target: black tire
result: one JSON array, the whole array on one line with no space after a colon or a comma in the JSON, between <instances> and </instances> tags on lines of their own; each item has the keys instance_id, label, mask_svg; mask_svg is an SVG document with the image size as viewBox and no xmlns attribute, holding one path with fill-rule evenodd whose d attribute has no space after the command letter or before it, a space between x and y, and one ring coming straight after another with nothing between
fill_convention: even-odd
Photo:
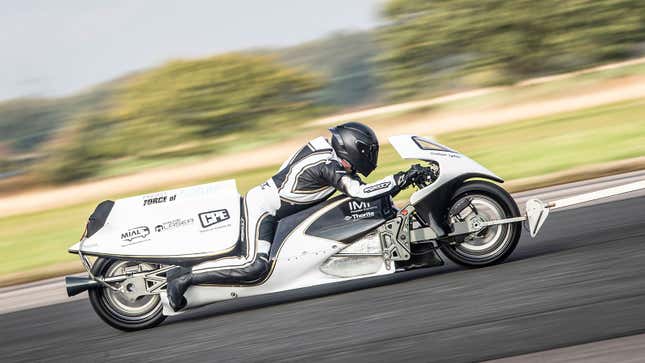
<instances>
[{"instance_id":1,"label":"black tire","mask_svg":"<svg viewBox=\"0 0 645 363\"><path fill-rule=\"evenodd\" d=\"M501 263L514 251L521 236L522 223L512 223L493 227L495 231L490 247L482 246L482 251L468 250L467 246L480 248L474 244L460 243L455 244L445 243L440 243L440 249L449 259L460 265L470 267L483 267ZM464 198L478 198L483 204L488 203L492 206L496 205L503 213L502 219L520 216L519 208L508 192L499 186L491 182L477 180L466 182L453 193L447 214L456 202ZM489 233L493 229L489 229L484 232Z\"/></svg>"},{"instance_id":2,"label":"black tire","mask_svg":"<svg viewBox=\"0 0 645 363\"><path fill-rule=\"evenodd\" d=\"M109 293L106 287L101 288L96 288L88 290L90 302L94 310L102 320L114 328L125 331L133 331L151 328L156 326L163 322L166 317L162 313L162 305L159 299L158 303L154 304L154 300L150 303L153 307L142 316L130 315L119 313L118 308L114 306L109 297ZM115 263L122 263L125 261L105 258L99 258L94 264L92 268L92 273L96 276L103 276Z\"/></svg>"}]
</instances>

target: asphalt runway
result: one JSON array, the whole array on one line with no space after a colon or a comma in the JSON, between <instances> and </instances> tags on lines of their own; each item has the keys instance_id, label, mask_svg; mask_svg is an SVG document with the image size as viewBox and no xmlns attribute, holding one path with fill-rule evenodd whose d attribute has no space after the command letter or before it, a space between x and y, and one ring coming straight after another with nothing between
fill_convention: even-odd
<instances>
[{"instance_id":1,"label":"asphalt runway","mask_svg":"<svg viewBox=\"0 0 645 363\"><path fill-rule=\"evenodd\" d=\"M174 318L151 330L129 333L114 330L98 319L86 299L0 315L0 358L3 362L24 361L113 361L206 361L211 362L234 361L358 361L377 362L383 361L464 362L494 359L645 333L645 196L628 199L552 213L538 238L532 240L526 233L508 263L482 269L463 269L450 264L438 269L416 270L371 282L284 293L278 295L220 303Z\"/></svg>"}]
</instances>

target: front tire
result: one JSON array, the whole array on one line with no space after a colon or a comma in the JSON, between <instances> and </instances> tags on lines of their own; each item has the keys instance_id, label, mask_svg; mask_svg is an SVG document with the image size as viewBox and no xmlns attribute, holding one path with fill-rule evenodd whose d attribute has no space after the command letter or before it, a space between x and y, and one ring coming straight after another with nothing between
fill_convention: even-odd
<instances>
[{"instance_id":1,"label":"front tire","mask_svg":"<svg viewBox=\"0 0 645 363\"><path fill-rule=\"evenodd\" d=\"M94 310L101 319L114 328L125 331L133 331L155 327L164 321L166 317L162 313L162 305L159 295L148 295L139 297L135 301L131 301L123 294L118 291L114 291L103 287L88 290L90 302ZM92 267L92 273L98 277L108 277L123 274L123 268L139 265L136 263L127 261L103 258L99 258Z\"/></svg>"},{"instance_id":2,"label":"front tire","mask_svg":"<svg viewBox=\"0 0 645 363\"><path fill-rule=\"evenodd\" d=\"M440 244L440 249L449 259L458 264L469 267L485 267L503 262L514 250L521 236L521 223L510 223L488 227L476 234L465 236L458 240ZM488 221L520 216L519 208L509 193L497 185L490 182L477 180L465 183L456 190L449 205L448 216L452 215L455 207L468 198L477 211L477 215Z\"/></svg>"}]
</instances>

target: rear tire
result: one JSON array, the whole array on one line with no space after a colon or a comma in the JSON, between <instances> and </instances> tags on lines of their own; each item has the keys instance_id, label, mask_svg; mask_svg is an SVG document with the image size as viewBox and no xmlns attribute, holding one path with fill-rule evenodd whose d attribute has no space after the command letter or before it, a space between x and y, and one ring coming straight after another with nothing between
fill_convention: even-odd
<instances>
[{"instance_id":1,"label":"rear tire","mask_svg":"<svg viewBox=\"0 0 645 363\"><path fill-rule=\"evenodd\" d=\"M121 293L110 290L105 287L91 289L88 291L90 302L94 310L101 319L114 328L125 331L133 331L155 327L164 321L166 317L162 313L162 305L159 295L149 295L139 298L134 302L128 301ZM119 274L119 269L125 266L138 264L120 260L100 258L93 264L92 273L98 277L106 277Z\"/></svg>"},{"instance_id":2,"label":"rear tire","mask_svg":"<svg viewBox=\"0 0 645 363\"><path fill-rule=\"evenodd\" d=\"M521 223L510 223L506 224L488 227L475 236L456 243L440 243L440 249L449 259L458 264L469 267L483 267L501 263L514 251L521 236ZM456 190L449 205L448 215L450 215L453 207L465 198L471 198L473 204L478 209L478 214L488 220L509 218L520 216L519 208L508 192L497 185L490 182L477 180L465 183Z\"/></svg>"}]
</instances>

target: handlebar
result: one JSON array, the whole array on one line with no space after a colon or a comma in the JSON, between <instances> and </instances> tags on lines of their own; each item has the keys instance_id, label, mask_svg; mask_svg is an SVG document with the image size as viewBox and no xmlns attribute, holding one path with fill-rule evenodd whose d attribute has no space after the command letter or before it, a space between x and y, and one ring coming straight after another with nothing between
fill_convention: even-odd
<instances>
[{"instance_id":1,"label":"handlebar","mask_svg":"<svg viewBox=\"0 0 645 363\"><path fill-rule=\"evenodd\" d=\"M421 189L431 184L438 178L439 174L439 166L435 163L429 163L429 166L422 166L420 165L423 171L419 176L412 181L412 185L413 185L419 189Z\"/></svg>"}]
</instances>

